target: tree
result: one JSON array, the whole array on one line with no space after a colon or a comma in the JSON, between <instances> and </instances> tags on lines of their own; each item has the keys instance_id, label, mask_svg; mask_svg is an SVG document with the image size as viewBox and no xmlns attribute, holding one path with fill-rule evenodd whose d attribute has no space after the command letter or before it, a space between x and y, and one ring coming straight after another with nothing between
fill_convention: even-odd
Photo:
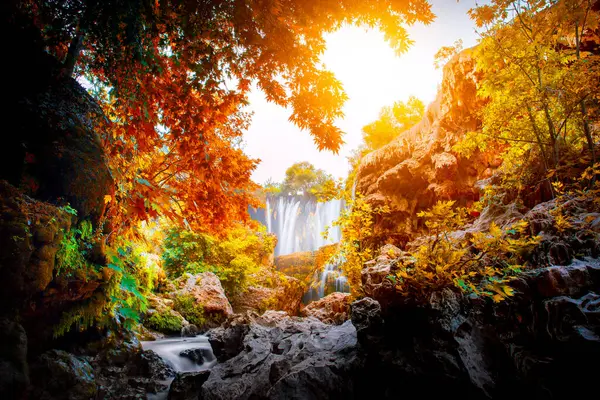
<instances>
[{"instance_id":1,"label":"tree","mask_svg":"<svg viewBox=\"0 0 600 400\"><path fill-rule=\"evenodd\" d=\"M585 102L598 100L600 61L598 55L580 48L582 32L593 30L598 26L598 14L592 10L591 1L584 0L536 1L514 0L494 0L488 5L478 7L470 11L478 26L487 28L476 54L479 70L484 74L479 94L489 100L483 111L483 129L468 136L458 150L477 146L484 147L494 143L506 143L504 168L510 171L505 175L519 177L531 171L526 155L533 153L536 159L540 160L549 176L560 177L555 172L566 155L579 152L586 146L593 165L595 159L594 142L588 120L589 114ZM521 178L515 178L518 185Z\"/></svg>"},{"instance_id":2,"label":"tree","mask_svg":"<svg viewBox=\"0 0 600 400\"><path fill-rule=\"evenodd\" d=\"M409 129L421 120L424 114L425 106L423 102L414 96L410 96L406 102L398 101L392 106L384 107L381 111L378 120L370 124L363 127L363 138L368 149L372 151L384 146L400 135L403 132Z\"/></svg>"},{"instance_id":3,"label":"tree","mask_svg":"<svg viewBox=\"0 0 600 400\"><path fill-rule=\"evenodd\" d=\"M112 158L113 170L119 182L117 195L110 208L124 222L132 223L161 213L173 218L185 217L190 225L205 230L217 230L247 217L247 203L256 204L251 192L256 188L249 177L257 162L244 155L240 148L240 139L250 117L243 110L253 82L264 92L268 100L292 110L290 120L301 128L310 131L318 148L337 152L342 142L342 131L333 123L340 115L346 96L339 81L319 64L319 57L325 47L324 35L346 24L369 26L383 31L390 44L401 54L411 43L405 27L418 22L428 24L435 18L427 0L392 1L388 0L317 2L310 0L183 0L24 0L17 2L19 10L31 16L40 30L51 53L64 63L63 74L83 74L93 85L96 98L100 100L110 121L104 130L104 142Z\"/></svg>"}]
</instances>

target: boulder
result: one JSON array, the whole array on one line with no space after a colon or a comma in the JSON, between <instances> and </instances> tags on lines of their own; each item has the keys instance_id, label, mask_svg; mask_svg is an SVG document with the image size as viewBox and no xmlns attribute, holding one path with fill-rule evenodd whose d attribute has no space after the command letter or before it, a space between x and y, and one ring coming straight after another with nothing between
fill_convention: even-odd
<instances>
[{"instance_id":1,"label":"boulder","mask_svg":"<svg viewBox=\"0 0 600 400\"><path fill-rule=\"evenodd\" d=\"M280 399L319 399L352 397L355 389L354 380L360 361L356 351L356 331L349 321L341 325L327 325L313 318L302 319L288 316L283 313L272 313L262 318L248 314L237 323L219 328L219 337L235 337L237 342L237 355L216 365L201 390L201 399L244 399L257 398ZM209 332L212 346L214 340L213 331Z\"/></svg>"},{"instance_id":2,"label":"boulder","mask_svg":"<svg viewBox=\"0 0 600 400\"><path fill-rule=\"evenodd\" d=\"M179 289L169 295L174 298L182 296L192 296L197 306L201 307L202 311L207 318L207 326L214 325L218 322L225 320L230 315L234 313L231 305L225 294L219 279L213 272L205 272L193 275L186 274L175 283Z\"/></svg>"},{"instance_id":3,"label":"boulder","mask_svg":"<svg viewBox=\"0 0 600 400\"><path fill-rule=\"evenodd\" d=\"M183 326L181 330L181 336L184 337L194 337L201 333L199 328L195 325L193 324L190 324Z\"/></svg>"},{"instance_id":4,"label":"boulder","mask_svg":"<svg viewBox=\"0 0 600 400\"><path fill-rule=\"evenodd\" d=\"M169 335L177 334L181 333L183 329L189 325L189 322L178 312L172 309L174 303L172 299L165 298L155 295L148 296L149 306L144 317L143 322L145 327L155 331Z\"/></svg>"},{"instance_id":5,"label":"boulder","mask_svg":"<svg viewBox=\"0 0 600 400\"><path fill-rule=\"evenodd\" d=\"M140 366L141 364L141 374L155 380L164 381L175 376L175 371L159 356L155 352L151 350L147 350L142 352Z\"/></svg>"},{"instance_id":6,"label":"boulder","mask_svg":"<svg viewBox=\"0 0 600 400\"><path fill-rule=\"evenodd\" d=\"M29 373L27 361L27 337L25 331L22 326L15 322L7 319L0 319L0 398L11 399L23 398L29 383Z\"/></svg>"},{"instance_id":7,"label":"boulder","mask_svg":"<svg viewBox=\"0 0 600 400\"><path fill-rule=\"evenodd\" d=\"M302 311L302 315L308 317L313 317L325 323L339 325L348 320L350 293L344 293L334 292L323 298L308 304Z\"/></svg>"},{"instance_id":8,"label":"boulder","mask_svg":"<svg viewBox=\"0 0 600 400\"><path fill-rule=\"evenodd\" d=\"M202 386L210 376L210 371L201 371L199 372L178 373L170 387L168 395L168 400L198 400Z\"/></svg>"},{"instance_id":9,"label":"boulder","mask_svg":"<svg viewBox=\"0 0 600 400\"><path fill-rule=\"evenodd\" d=\"M202 365L205 361L209 361L214 360L213 353L209 349L201 348L197 348L193 349L188 349L184 350L179 353L180 356L187 358L199 365Z\"/></svg>"},{"instance_id":10,"label":"boulder","mask_svg":"<svg viewBox=\"0 0 600 400\"><path fill-rule=\"evenodd\" d=\"M95 381L94 372L88 361L85 359L60 350L52 350L41 355L36 362L32 365L31 372L33 394L34 398L45 399L88 400L96 397L97 390L97 386Z\"/></svg>"}]
</instances>

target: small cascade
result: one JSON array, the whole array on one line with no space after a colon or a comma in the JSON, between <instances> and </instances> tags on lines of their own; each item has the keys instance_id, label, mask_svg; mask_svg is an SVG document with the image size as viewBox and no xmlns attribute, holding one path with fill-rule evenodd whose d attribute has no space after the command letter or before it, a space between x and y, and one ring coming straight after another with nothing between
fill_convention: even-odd
<instances>
[{"instance_id":1,"label":"small cascade","mask_svg":"<svg viewBox=\"0 0 600 400\"><path fill-rule=\"evenodd\" d=\"M349 292L350 287L349 287L347 279L343 274L341 266L345 259L341 258L330 260L325 266L319 277L319 285L316 291L316 299L320 299L333 292ZM314 296L311 300L315 300Z\"/></svg>"}]
</instances>

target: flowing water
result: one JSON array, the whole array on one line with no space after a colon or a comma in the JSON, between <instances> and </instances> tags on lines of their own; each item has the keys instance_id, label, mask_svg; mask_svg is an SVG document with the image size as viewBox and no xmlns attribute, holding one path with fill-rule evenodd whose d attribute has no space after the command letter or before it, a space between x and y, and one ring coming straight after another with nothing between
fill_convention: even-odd
<instances>
[{"instance_id":1,"label":"flowing water","mask_svg":"<svg viewBox=\"0 0 600 400\"><path fill-rule=\"evenodd\" d=\"M268 196L266 200L265 208L256 210L250 209L251 217L266 226L268 232L277 235L278 241L275 251L275 256L291 254L297 252L314 251L323 246L340 242L341 238L341 232L339 227L334 227L333 222L338 219L344 206L344 201L335 199L327 202L318 202L314 199L306 196L284 196L272 197ZM340 261L331 260L320 273L316 273L314 279L315 287L308 290L304 297L304 303L319 299L334 291L348 292L349 288L346 277L342 274ZM322 233L328 227L328 237L324 238Z\"/></svg>"},{"instance_id":2,"label":"flowing water","mask_svg":"<svg viewBox=\"0 0 600 400\"><path fill-rule=\"evenodd\" d=\"M332 223L339 217L343 206L343 201L336 199L326 202L320 202L305 196L279 196L279 197L267 197L265 209L249 210L252 218L261 222L266 226L269 233L275 234L278 238L278 242L275 252L276 256L289 254L304 251L314 251L323 246L339 242L341 237L340 227L333 227ZM329 226L329 238L322 238L322 232Z\"/></svg>"},{"instance_id":3,"label":"flowing water","mask_svg":"<svg viewBox=\"0 0 600 400\"><path fill-rule=\"evenodd\" d=\"M195 337L166 338L153 341L143 341L142 346L144 350L152 350L157 354L170 366L177 372L195 372L209 369L217 363L217 361L207 337L203 335L199 335ZM196 362L187 357L182 357L181 353L187 351L194 351L195 349L202 359ZM148 399L156 400L167 398L168 390L155 394L148 394ZM169 387L172 379L162 382Z\"/></svg>"}]
</instances>

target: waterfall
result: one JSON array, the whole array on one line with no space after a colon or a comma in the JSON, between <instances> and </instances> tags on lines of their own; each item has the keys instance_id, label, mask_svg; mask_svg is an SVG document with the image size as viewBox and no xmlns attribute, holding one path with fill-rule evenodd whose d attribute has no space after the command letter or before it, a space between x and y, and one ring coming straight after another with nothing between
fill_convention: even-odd
<instances>
[{"instance_id":1,"label":"waterfall","mask_svg":"<svg viewBox=\"0 0 600 400\"><path fill-rule=\"evenodd\" d=\"M267 197L265 208L257 210L249 209L251 217L265 225L268 232L277 235L278 241L275 250L275 256L285 255L297 252L308 251L315 251L324 246L341 242L341 231L339 227L333 226L333 222L338 219L344 206L343 200L331 200L327 202L318 202L314 199L307 196L287 196ZM313 278L314 288L310 288L304 297L305 303L319 299L334 291L341 292L349 292L349 286L346 277L342 274L341 265L345 260L341 257L329 260L321 272L316 272ZM322 232L329 226L327 239L323 237Z\"/></svg>"},{"instance_id":2,"label":"waterfall","mask_svg":"<svg viewBox=\"0 0 600 400\"><path fill-rule=\"evenodd\" d=\"M268 232L273 233L278 237L278 243L275 252L276 256L289 254L304 251L314 251L323 246L339 242L341 238L341 233L339 227L333 227L332 223L339 217L343 206L343 201L336 199L321 203L311 198L304 196L286 196L272 197L268 196L266 200L265 209L251 211L252 218L262 222L267 228ZM329 225L329 238L322 238L322 232Z\"/></svg>"}]
</instances>

